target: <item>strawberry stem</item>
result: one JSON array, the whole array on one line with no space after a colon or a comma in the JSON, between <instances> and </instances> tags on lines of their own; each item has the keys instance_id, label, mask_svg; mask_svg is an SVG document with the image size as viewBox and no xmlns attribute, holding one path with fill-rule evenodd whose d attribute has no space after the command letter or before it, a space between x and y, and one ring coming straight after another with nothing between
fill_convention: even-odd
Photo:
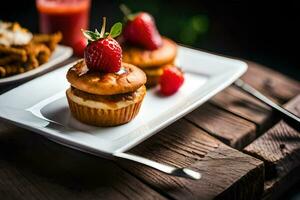
<instances>
[{"instance_id":1,"label":"strawberry stem","mask_svg":"<svg viewBox=\"0 0 300 200\"><path fill-rule=\"evenodd\" d=\"M100 33L100 38L104 38L106 23L106 17L103 17L103 21Z\"/></svg>"},{"instance_id":2,"label":"strawberry stem","mask_svg":"<svg viewBox=\"0 0 300 200\"><path fill-rule=\"evenodd\" d=\"M94 41L105 38L109 36L113 38L114 38L120 35L122 31L122 23L120 22L115 23L112 27L111 26L110 32L105 32L106 26L106 17L103 17L103 20L101 29L100 34L96 28L94 32L92 31L81 29L81 30L83 34L88 40L89 41Z\"/></svg>"},{"instance_id":3,"label":"strawberry stem","mask_svg":"<svg viewBox=\"0 0 300 200\"><path fill-rule=\"evenodd\" d=\"M128 16L132 14L131 10L124 4L122 4L118 7L120 7L120 9L124 15L127 20L128 18Z\"/></svg>"}]
</instances>

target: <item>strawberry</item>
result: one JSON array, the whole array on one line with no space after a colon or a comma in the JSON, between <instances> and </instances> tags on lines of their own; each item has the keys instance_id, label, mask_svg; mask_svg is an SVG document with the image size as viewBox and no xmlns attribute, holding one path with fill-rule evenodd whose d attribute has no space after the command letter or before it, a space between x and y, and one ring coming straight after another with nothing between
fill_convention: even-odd
<instances>
[{"instance_id":1,"label":"strawberry","mask_svg":"<svg viewBox=\"0 0 300 200\"><path fill-rule=\"evenodd\" d=\"M89 69L94 70L110 73L111 72L117 72L120 70L122 58L122 50L119 44L113 38L109 37L106 37L108 38L98 40L90 43L85 49L84 54L85 61Z\"/></svg>"},{"instance_id":2,"label":"strawberry","mask_svg":"<svg viewBox=\"0 0 300 200\"><path fill-rule=\"evenodd\" d=\"M93 33L92 31L82 30L83 34L87 38L89 43L86 47L84 51L84 56L87 67L91 70L99 71L103 72L108 73L118 72L121 68L122 56L122 50L118 42L113 38L118 36L121 32L122 28L122 24L120 22L113 25L109 33L105 31L106 22L106 18L104 16L103 20L103 24L100 33L99 33L97 29Z\"/></svg>"},{"instance_id":3,"label":"strawberry","mask_svg":"<svg viewBox=\"0 0 300 200\"><path fill-rule=\"evenodd\" d=\"M168 96L173 94L179 90L179 89L182 85L184 81L184 78L183 73L179 68L174 66L164 68L163 73L160 78L160 91L162 95Z\"/></svg>"},{"instance_id":4,"label":"strawberry","mask_svg":"<svg viewBox=\"0 0 300 200\"><path fill-rule=\"evenodd\" d=\"M150 50L154 50L158 48L162 45L162 39L156 27L155 22L152 16L148 13L144 12L140 12L136 14L129 14L131 13L129 9L123 5L120 7L123 12L125 16L126 22L123 32L124 39L129 43L133 45L137 45Z\"/></svg>"},{"instance_id":5,"label":"strawberry","mask_svg":"<svg viewBox=\"0 0 300 200\"><path fill-rule=\"evenodd\" d=\"M75 43L74 47L73 45L74 54L79 57L83 57L84 53L84 50L87 45L87 40L83 37L81 37L79 41Z\"/></svg>"}]
</instances>

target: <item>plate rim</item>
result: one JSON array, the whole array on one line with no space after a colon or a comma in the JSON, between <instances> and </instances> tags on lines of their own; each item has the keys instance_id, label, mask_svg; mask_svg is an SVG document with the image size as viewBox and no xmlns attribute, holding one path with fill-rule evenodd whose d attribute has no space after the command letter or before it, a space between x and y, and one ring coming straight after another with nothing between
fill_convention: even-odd
<instances>
[{"instance_id":1,"label":"plate rim","mask_svg":"<svg viewBox=\"0 0 300 200\"><path fill-rule=\"evenodd\" d=\"M51 61L49 61L43 64L36 68L20 74L15 75L0 79L0 86L14 83L19 82L23 80L25 80L38 74L50 69L56 65L66 60L71 57L73 53L73 49L70 47L63 45L59 45L61 44L57 45L57 48L60 48L62 52L62 54L60 55L55 59Z\"/></svg>"}]
</instances>

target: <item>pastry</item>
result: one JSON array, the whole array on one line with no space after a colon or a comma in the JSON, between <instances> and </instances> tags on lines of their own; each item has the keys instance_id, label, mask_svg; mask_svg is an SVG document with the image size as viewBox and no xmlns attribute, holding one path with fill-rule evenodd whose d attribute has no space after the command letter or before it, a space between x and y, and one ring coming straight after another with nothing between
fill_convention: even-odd
<instances>
[{"instance_id":1,"label":"pastry","mask_svg":"<svg viewBox=\"0 0 300 200\"><path fill-rule=\"evenodd\" d=\"M146 89L144 85L146 81L146 77L142 70L130 64L122 63L121 69L119 73L100 73L96 71L88 71L85 61L81 60L67 72L67 78L71 85L71 86L67 91L67 96L72 115L78 120L88 124L99 126L113 126L126 123L133 119L139 111L143 99L146 93Z\"/></svg>"},{"instance_id":2,"label":"pastry","mask_svg":"<svg viewBox=\"0 0 300 200\"><path fill-rule=\"evenodd\" d=\"M22 27L17 23L6 22L0 21L0 77L6 77L17 74L25 72L36 68L48 61L51 55L62 38L61 33L49 34L33 34L26 29Z\"/></svg>"},{"instance_id":3,"label":"pastry","mask_svg":"<svg viewBox=\"0 0 300 200\"><path fill-rule=\"evenodd\" d=\"M123 61L137 66L143 69L154 68L155 68L168 64L173 63L176 57L177 51L177 47L176 43L171 40L167 38L163 37L162 40L162 45L156 49L154 50L150 50L136 46L130 45L129 44L125 45L123 52Z\"/></svg>"},{"instance_id":4,"label":"pastry","mask_svg":"<svg viewBox=\"0 0 300 200\"><path fill-rule=\"evenodd\" d=\"M133 64L141 68L146 73L147 77L147 86L149 87L157 85L162 74L164 67L169 64L173 64L175 60L177 53L177 44L170 39L165 37L161 37L156 27L153 17L149 13L143 12L138 13L134 14L130 14L127 8L122 9L125 15L126 23L123 34L124 41L123 60L125 62Z\"/></svg>"},{"instance_id":5,"label":"pastry","mask_svg":"<svg viewBox=\"0 0 300 200\"><path fill-rule=\"evenodd\" d=\"M84 123L97 126L114 126L123 124L132 120L138 113L144 97L146 93L146 88L144 85L146 82L146 76L144 72L133 65L122 62L122 50L119 44L112 38L117 36L116 32L121 28L120 24L113 26L111 33L103 33L106 31L101 31L102 35L98 32L83 31L85 35L88 39L89 43L85 50L85 57L68 70L67 79L70 82L71 86L66 92L69 105L72 115L78 120ZM105 18L102 28L105 29Z\"/></svg>"}]
</instances>

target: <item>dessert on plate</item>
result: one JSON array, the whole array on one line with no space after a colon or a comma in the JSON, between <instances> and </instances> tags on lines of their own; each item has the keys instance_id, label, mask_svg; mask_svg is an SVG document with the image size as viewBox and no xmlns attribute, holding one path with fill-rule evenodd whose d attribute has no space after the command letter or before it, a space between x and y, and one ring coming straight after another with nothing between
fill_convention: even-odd
<instances>
[{"instance_id":1,"label":"dessert on plate","mask_svg":"<svg viewBox=\"0 0 300 200\"><path fill-rule=\"evenodd\" d=\"M117 41L113 39L121 33L122 23L117 23L111 28L110 33L105 32L106 19L103 17L103 24L100 32L83 31L89 42L84 51L84 59L80 60L71 68L67 71L67 79L72 86L66 92L69 105L72 115L78 120L84 123L97 126L114 126L126 123L132 120L138 113L144 97L146 93L146 88L144 85L146 82L146 76L144 72L136 66L122 62L122 50Z\"/></svg>"},{"instance_id":2,"label":"dessert on plate","mask_svg":"<svg viewBox=\"0 0 300 200\"><path fill-rule=\"evenodd\" d=\"M2 78L25 72L36 68L48 61L52 53L55 49L58 43L61 41L62 37L61 33L49 34L33 34L29 31L21 26L17 23L7 22L0 21L0 78Z\"/></svg>"},{"instance_id":3,"label":"dessert on plate","mask_svg":"<svg viewBox=\"0 0 300 200\"><path fill-rule=\"evenodd\" d=\"M165 67L174 64L177 52L177 46L175 42L170 39L166 37L162 37L159 33L156 27L153 17L148 13L144 12L140 12L132 15L126 6L125 8L122 4L121 9L125 16L125 25L122 36L124 41L123 56L123 61L129 63L133 64L141 68L145 73L147 77L147 86L149 87L157 85L159 83L160 77L163 73Z\"/></svg>"}]
</instances>

